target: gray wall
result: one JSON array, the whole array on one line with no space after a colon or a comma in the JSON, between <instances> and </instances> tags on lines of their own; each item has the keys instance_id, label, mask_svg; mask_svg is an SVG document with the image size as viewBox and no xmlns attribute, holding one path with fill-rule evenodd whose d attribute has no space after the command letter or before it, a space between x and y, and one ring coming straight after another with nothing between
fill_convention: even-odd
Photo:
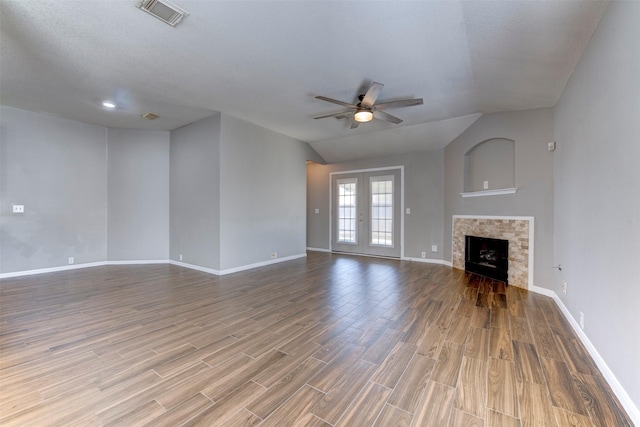
<instances>
[{"instance_id":1,"label":"gray wall","mask_svg":"<svg viewBox=\"0 0 640 427\"><path fill-rule=\"evenodd\" d=\"M404 213L405 225L404 241L405 245L405 257L420 258L422 250L427 252L427 259L443 259L443 220L444 150L432 150L403 155L326 165L310 163L307 168L307 191L308 195L307 210L307 247L321 249L329 249L330 232L329 227L329 177L331 172L376 168L394 166L404 166L405 200L405 209L410 208L411 214ZM431 245L437 245L439 250L435 253L431 252ZM315 208L319 208L319 213L315 214Z\"/></svg>"},{"instance_id":2,"label":"gray wall","mask_svg":"<svg viewBox=\"0 0 640 427\"><path fill-rule=\"evenodd\" d=\"M514 141L498 138L482 142L474 147L466 154L465 159L464 188L465 192L481 191L485 190L484 185L484 181L488 184L487 189L489 190L510 188L514 187L514 180L515 146Z\"/></svg>"},{"instance_id":3,"label":"gray wall","mask_svg":"<svg viewBox=\"0 0 640 427\"><path fill-rule=\"evenodd\" d=\"M179 254L183 255L183 262L222 271L271 260L270 254L277 251L277 258L305 254L306 202L305 165L307 159L322 160L307 144L226 114L217 114L171 132L170 153L170 222L171 260L179 260Z\"/></svg>"},{"instance_id":4,"label":"gray wall","mask_svg":"<svg viewBox=\"0 0 640 427\"><path fill-rule=\"evenodd\" d=\"M106 260L107 140L106 128L43 115L7 107L0 107L0 221L0 273L5 273L62 266L67 264L68 257L74 257L76 264L102 261ZM25 214L12 214L13 203L25 205Z\"/></svg>"},{"instance_id":5,"label":"gray wall","mask_svg":"<svg viewBox=\"0 0 640 427\"><path fill-rule=\"evenodd\" d=\"M533 216L535 220L534 285L548 288L552 288L553 214L553 152L547 151L547 143L553 140L553 109L536 109L530 110L489 114L483 116L445 148L445 217L444 223L445 251L444 256L446 260L451 261L451 245L452 215L490 215L513 216ZM463 192L464 182L464 155L472 147L481 142L492 138L507 138L515 141L515 186L519 190L514 194L480 197L462 198L459 193Z\"/></svg>"},{"instance_id":6,"label":"gray wall","mask_svg":"<svg viewBox=\"0 0 640 427\"><path fill-rule=\"evenodd\" d=\"M131 260L169 260L169 132L163 131L108 129L108 190L107 259L116 261Z\"/></svg>"},{"instance_id":7,"label":"gray wall","mask_svg":"<svg viewBox=\"0 0 640 427\"><path fill-rule=\"evenodd\" d=\"M220 220L221 270L270 260L271 252L277 252L277 258L306 254L306 159L321 160L308 144L223 113L221 140L221 185Z\"/></svg>"},{"instance_id":8,"label":"gray wall","mask_svg":"<svg viewBox=\"0 0 640 427\"><path fill-rule=\"evenodd\" d=\"M563 265L562 271L555 274L553 288L577 320L582 311L585 317L585 332L638 408L640 404L640 330L637 325L640 305L640 271L638 267L640 242L640 87L640 2L616 2L610 4L556 106L554 131L557 147L554 166L555 182L555 262ZM561 293L560 282L567 280L567 296Z\"/></svg>"},{"instance_id":9,"label":"gray wall","mask_svg":"<svg viewBox=\"0 0 640 427\"><path fill-rule=\"evenodd\" d=\"M182 262L220 270L220 135L221 122L220 113L170 132L170 141L170 258L177 261L183 255Z\"/></svg>"},{"instance_id":10,"label":"gray wall","mask_svg":"<svg viewBox=\"0 0 640 427\"><path fill-rule=\"evenodd\" d=\"M69 257L75 257L75 263L139 260L177 260L215 270L232 269L270 260L270 253L277 252L278 258L304 254L306 247L306 160L323 161L309 145L231 116L215 115L171 132L109 129L2 106L0 161L0 220L0 274L65 266ZM26 214L11 214L13 203L26 205Z\"/></svg>"}]
</instances>

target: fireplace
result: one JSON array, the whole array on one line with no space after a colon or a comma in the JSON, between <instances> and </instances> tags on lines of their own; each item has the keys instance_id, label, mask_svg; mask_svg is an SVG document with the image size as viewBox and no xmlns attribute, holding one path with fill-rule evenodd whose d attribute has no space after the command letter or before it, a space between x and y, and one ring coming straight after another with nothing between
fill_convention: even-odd
<instances>
[{"instance_id":1,"label":"fireplace","mask_svg":"<svg viewBox=\"0 0 640 427\"><path fill-rule=\"evenodd\" d=\"M523 216L508 216L452 215L452 268L465 271L465 236L480 236L489 238L509 240L508 254L508 285L526 289L534 284L534 218Z\"/></svg>"},{"instance_id":2,"label":"fireplace","mask_svg":"<svg viewBox=\"0 0 640 427\"><path fill-rule=\"evenodd\" d=\"M465 270L474 273L508 283L508 275L509 241L500 239L481 237L465 235Z\"/></svg>"}]
</instances>

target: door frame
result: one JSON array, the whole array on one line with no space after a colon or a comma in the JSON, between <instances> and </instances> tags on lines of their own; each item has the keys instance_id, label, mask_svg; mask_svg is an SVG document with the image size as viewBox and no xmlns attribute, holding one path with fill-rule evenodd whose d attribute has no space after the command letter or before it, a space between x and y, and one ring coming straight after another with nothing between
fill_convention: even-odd
<instances>
[{"instance_id":1,"label":"door frame","mask_svg":"<svg viewBox=\"0 0 640 427\"><path fill-rule=\"evenodd\" d=\"M358 173L377 172L381 171L398 170L400 171L400 236L400 259L404 259L404 244L405 216L404 199L405 195L404 180L404 165L398 165L400 166L395 166L361 169L330 172L329 177L329 242L329 251L333 252L333 189L333 179L334 175L340 175ZM364 256L374 256L376 255L358 254Z\"/></svg>"}]
</instances>

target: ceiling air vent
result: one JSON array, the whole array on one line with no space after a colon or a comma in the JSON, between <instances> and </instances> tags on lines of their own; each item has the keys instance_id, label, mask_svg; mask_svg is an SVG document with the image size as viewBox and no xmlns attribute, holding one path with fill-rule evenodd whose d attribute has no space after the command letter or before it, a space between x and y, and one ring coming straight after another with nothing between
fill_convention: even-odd
<instances>
[{"instance_id":1,"label":"ceiling air vent","mask_svg":"<svg viewBox=\"0 0 640 427\"><path fill-rule=\"evenodd\" d=\"M160 116L156 114L151 112L147 112L141 115L142 118L149 120L154 120L158 118Z\"/></svg>"},{"instance_id":2,"label":"ceiling air vent","mask_svg":"<svg viewBox=\"0 0 640 427\"><path fill-rule=\"evenodd\" d=\"M166 0L143 0L139 7L144 11L174 27L184 19L188 14L187 12Z\"/></svg>"}]
</instances>

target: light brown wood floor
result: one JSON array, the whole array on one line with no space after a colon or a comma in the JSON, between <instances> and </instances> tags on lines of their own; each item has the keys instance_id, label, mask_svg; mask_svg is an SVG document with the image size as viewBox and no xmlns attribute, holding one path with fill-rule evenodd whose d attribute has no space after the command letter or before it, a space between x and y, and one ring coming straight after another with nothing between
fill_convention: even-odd
<instances>
[{"instance_id":1,"label":"light brown wood floor","mask_svg":"<svg viewBox=\"0 0 640 427\"><path fill-rule=\"evenodd\" d=\"M441 266L381 259L310 253L308 258L222 277L168 265L100 267L4 280L1 285L0 425L44 425L173 426L181 425L348 426L626 426L632 425L581 343L551 299Z\"/></svg>"}]
</instances>

